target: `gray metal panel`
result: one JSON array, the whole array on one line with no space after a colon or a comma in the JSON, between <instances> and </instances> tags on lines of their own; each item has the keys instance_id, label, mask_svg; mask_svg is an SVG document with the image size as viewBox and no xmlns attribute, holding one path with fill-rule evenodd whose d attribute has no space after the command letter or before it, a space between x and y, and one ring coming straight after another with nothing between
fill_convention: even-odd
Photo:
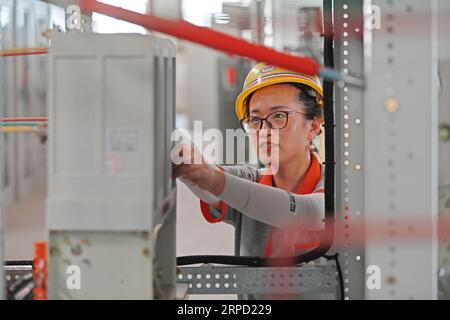
<instances>
[{"instance_id":1,"label":"gray metal panel","mask_svg":"<svg viewBox=\"0 0 450 320\"><path fill-rule=\"evenodd\" d=\"M163 130L159 138L162 143L161 156L162 168L157 167L157 170L162 170L162 185L165 198L163 203L161 204L162 210L166 210L163 215L161 214L155 217L155 223L163 217L164 223L160 229L155 228L155 233L157 237L155 248L154 272L155 288L154 299L174 299L176 291L175 285L176 279L175 271L176 261L176 186L172 179L170 155L171 153L171 135L174 128L175 108L174 92L175 90L175 72L174 68L175 64L175 48L171 41L160 38L160 57L160 67L162 67L163 77L163 103L156 112L162 112Z\"/></svg>"},{"instance_id":2,"label":"gray metal panel","mask_svg":"<svg viewBox=\"0 0 450 320\"><path fill-rule=\"evenodd\" d=\"M155 105L156 110L156 132L155 139L157 152L155 152L156 158L156 189L158 192L155 203L157 204L161 203L165 193L165 155L165 128L166 130L165 114L166 100L165 89L167 82L164 67L164 57L160 55L157 59L157 66L154 67L158 69L158 77L155 79L158 84L156 94L159 103Z\"/></svg>"},{"instance_id":3,"label":"gray metal panel","mask_svg":"<svg viewBox=\"0 0 450 320\"><path fill-rule=\"evenodd\" d=\"M4 182L5 160L6 156L5 147L5 135L0 132L0 264L3 265L4 261L4 220L4 193L3 191L5 187ZM3 272L3 268L0 268L0 300L4 300L5 286L5 282ZM5 112L5 105L0 102L0 117L4 116ZM2 66L0 61L0 69ZM0 79L1 82L5 79ZM2 73L3 77L5 75Z\"/></svg>"},{"instance_id":4,"label":"gray metal panel","mask_svg":"<svg viewBox=\"0 0 450 320\"><path fill-rule=\"evenodd\" d=\"M35 165L36 163L36 153L35 151L38 141L35 136L28 134L21 134L19 135L13 135L16 168L14 180L16 178L16 200L22 200L31 194L33 186L36 182L36 173L38 169ZM14 114L10 116L25 117L30 117L34 115L39 114L35 108L36 104L35 95L36 92L32 82L32 67L36 62L38 57L19 56L13 58L15 76L14 83L15 89ZM35 1L29 0L16 0L15 5L14 14L15 18L14 33L14 48L35 47L38 39L36 35L37 31Z\"/></svg>"},{"instance_id":5,"label":"gray metal panel","mask_svg":"<svg viewBox=\"0 0 450 320\"><path fill-rule=\"evenodd\" d=\"M450 59L440 60L439 69L441 89L439 107L439 130L440 134L439 145L439 214L440 222L444 219L450 219L450 129ZM450 251L449 238L448 234L440 234L439 241L439 299L450 299Z\"/></svg>"},{"instance_id":6,"label":"gray metal panel","mask_svg":"<svg viewBox=\"0 0 450 320\"><path fill-rule=\"evenodd\" d=\"M336 238L337 250L340 254L340 258L344 280L344 299L364 299L365 277L365 267L364 244L360 235L364 234L362 229L364 225L364 147L364 90L351 86L336 86L335 109L336 134L335 139L336 175ZM335 62L336 68L353 76L362 77L364 68L363 21L363 1L336 0L334 9L335 13Z\"/></svg>"},{"instance_id":7,"label":"gray metal panel","mask_svg":"<svg viewBox=\"0 0 450 320\"><path fill-rule=\"evenodd\" d=\"M32 115L38 115L47 116L47 86L46 82L48 69L47 64L48 58L46 54L30 57L31 61L29 68L29 74L32 97ZM42 142L42 136L33 135L31 138L31 144L33 156L32 162L33 178L33 186L38 185L45 186L47 174L46 172L47 150L47 145ZM50 11L51 11L50 5L41 1L35 1L33 4L33 9L35 12L34 18L35 28L35 46L49 47L49 40L44 36L52 27ZM60 17L62 18L65 16L61 14Z\"/></svg>"},{"instance_id":8,"label":"gray metal panel","mask_svg":"<svg viewBox=\"0 0 450 320\"><path fill-rule=\"evenodd\" d=\"M3 265L4 261L4 233L5 235L4 228L4 207L5 209L4 203L3 190L4 162L5 155L4 152L5 148L4 147L4 139L3 134L0 134L0 264ZM3 272L3 268L0 268L0 300L4 300L5 288L5 284ZM3 112L0 110L0 114Z\"/></svg>"},{"instance_id":9,"label":"gray metal panel","mask_svg":"<svg viewBox=\"0 0 450 320\"><path fill-rule=\"evenodd\" d=\"M380 6L382 28L372 32L371 61L367 74L366 108L364 117L365 129L365 193L366 237L366 265L377 265L381 271L381 289L366 290L366 299L437 299L437 185L437 115L438 111L436 78L437 66L436 1L409 1L405 0L387 1L376 0L372 4Z\"/></svg>"},{"instance_id":10,"label":"gray metal panel","mask_svg":"<svg viewBox=\"0 0 450 320\"><path fill-rule=\"evenodd\" d=\"M7 156L6 135L1 133L0 134L0 264L3 265L4 259L4 233L4 211L6 199L5 189L11 184L4 184L4 182L10 183L10 179L6 180L5 181ZM0 18L0 49L4 49L6 47L12 45L12 16L13 6L12 1L2 0L0 2L0 14L4 13ZM0 118L7 114L8 97L10 98L9 80L7 77L9 69L6 59L1 59L0 64ZM5 300L5 281L3 268L0 268L0 300ZM8 19L10 21L2 21L2 18Z\"/></svg>"},{"instance_id":11,"label":"gray metal panel","mask_svg":"<svg viewBox=\"0 0 450 320\"><path fill-rule=\"evenodd\" d=\"M279 268L224 267L205 266L203 267L183 267L179 268L178 279L178 283L189 283L188 294L300 294L329 294L334 297L335 293L336 279L335 275L336 271L334 266L310 266Z\"/></svg>"},{"instance_id":12,"label":"gray metal panel","mask_svg":"<svg viewBox=\"0 0 450 320\"><path fill-rule=\"evenodd\" d=\"M240 124L235 112L235 101L240 92L246 76L251 67L251 63L247 60L227 57L223 57L218 59L218 83L219 105L219 117L220 121L218 127L222 132L225 137L228 129L229 131L240 128ZM238 149L238 145L234 146L233 150L226 151L226 145L223 145L223 150L220 150L223 164L242 164L239 158L249 158L249 146L247 142L245 146L245 151L243 155L239 155ZM235 71L235 83L230 82L228 78L230 72Z\"/></svg>"},{"instance_id":13,"label":"gray metal panel","mask_svg":"<svg viewBox=\"0 0 450 320\"><path fill-rule=\"evenodd\" d=\"M438 0L438 17L439 23L438 27L439 39L439 78L440 82L439 103L439 179L439 211L440 219L444 218L449 220L450 214L450 40L448 34L448 19L450 12L450 2L447 0ZM450 299L450 249L448 232L439 236L439 299Z\"/></svg>"},{"instance_id":14,"label":"gray metal panel","mask_svg":"<svg viewBox=\"0 0 450 320\"><path fill-rule=\"evenodd\" d=\"M153 299L153 256L149 239L151 235L147 232L127 232L55 231L49 233L48 287L48 299ZM78 266L80 271L80 288L70 288L67 284L72 274L69 270L68 266Z\"/></svg>"},{"instance_id":15,"label":"gray metal panel","mask_svg":"<svg viewBox=\"0 0 450 320\"><path fill-rule=\"evenodd\" d=\"M15 201L16 195L16 180L14 174L16 171L15 145L13 135L9 134L4 136L5 137L4 144L5 156L3 167L5 171L4 172L3 180L5 183L5 187L3 190L3 199L5 207ZM14 108L17 98L15 94L16 90L15 85L16 81L15 66L15 59L3 59L0 63L2 66L1 75L3 83L0 86L4 91L4 95L2 92L2 104L4 104L3 115L14 116ZM3 0L1 9L3 12L1 32L1 42L0 46L3 48L14 48L14 19L13 0Z\"/></svg>"},{"instance_id":16,"label":"gray metal panel","mask_svg":"<svg viewBox=\"0 0 450 320\"><path fill-rule=\"evenodd\" d=\"M239 93L244 81L244 77L243 74L247 73L251 66L242 60L227 57L227 58L218 58L218 72L219 112L220 125L218 129L222 130L239 128L240 126L239 122L236 117L234 105L235 100ZM236 73L236 83L228 83L227 74L230 69L234 69Z\"/></svg>"}]
</instances>

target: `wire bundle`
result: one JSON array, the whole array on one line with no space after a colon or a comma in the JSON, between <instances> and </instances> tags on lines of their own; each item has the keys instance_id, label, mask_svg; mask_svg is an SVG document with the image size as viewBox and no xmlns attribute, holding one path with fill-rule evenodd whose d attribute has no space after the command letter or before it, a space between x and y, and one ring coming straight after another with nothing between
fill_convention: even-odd
<instances>
[{"instance_id":1,"label":"wire bundle","mask_svg":"<svg viewBox=\"0 0 450 320\"><path fill-rule=\"evenodd\" d=\"M0 118L0 132L8 133L31 132L39 132L46 129L47 125L47 117L26 117L24 118Z\"/></svg>"}]
</instances>

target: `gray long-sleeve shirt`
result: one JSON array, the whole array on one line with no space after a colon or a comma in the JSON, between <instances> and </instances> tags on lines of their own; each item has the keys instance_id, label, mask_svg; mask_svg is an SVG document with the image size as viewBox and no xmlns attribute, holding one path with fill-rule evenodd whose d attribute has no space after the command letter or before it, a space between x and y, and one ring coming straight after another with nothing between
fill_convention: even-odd
<instances>
[{"instance_id":1,"label":"gray long-sleeve shirt","mask_svg":"<svg viewBox=\"0 0 450 320\"><path fill-rule=\"evenodd\" d=\"M207 221L214 223L222 221L235 226L235 254L239 256L269 256L274 257L298 255L317 246L317 239L313 231L322 230L322 223L324 208L324 166L320 164L315 154L312 153L312 160L302 185L295 195L280 189L273 190L272 185L272 176L263 175L264 169L257 169L249 165L237 166L223 166L226 176L226 184L224 192L219 198L233 200L237 197L244 204L234 203L234 207L223 200L221 210L216 209L201 201L202 212ZM277 199L282 199L282 204L273 202L275 192L280 193ZM264 203L252 203L252 198L260 199L265 197ZM239 178L252 182L253 186L246 186ZM249 188L253 194L245 196L245 190ZM269 212L273 208L284 212ZM293 205L298 206L297 210L291 210ZM305 208L311 208L310 212L305 212ZM273 217L266 216L268 211ZM233 182L234 186L226 185ZM236 207L243 208L241 212ZM256 187L255 183L261 184Z\"/></svg>"}]
</instances>

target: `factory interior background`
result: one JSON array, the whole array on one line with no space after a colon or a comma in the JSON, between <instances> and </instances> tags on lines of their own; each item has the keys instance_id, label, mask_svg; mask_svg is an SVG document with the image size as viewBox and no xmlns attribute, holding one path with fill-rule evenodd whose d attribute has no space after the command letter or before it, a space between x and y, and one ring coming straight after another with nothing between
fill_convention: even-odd
<instances>
[{"instance_id":1,"label":"factory interior background","mask_svg":"<svg viewBox=\"0 0 450 320\"><path fill-rule=\"evenodd\" d=\"M450 299L450 248L445 234L449 234L448 223L439 222L442 230L438 238L438 219L450 213L450 148L450 47L448 21L450 6L447 1L379 0L375 1L332 1L334 22L334 69L341 79L334 79L335 130L334 141L335 181L336 238L344 237L340 260L344 273L340 285L338 276L332 282L333 298L362 299ZM66 9L78 2L69 0L0 0L0 118L37 118L29 132L1 131L2 189L1 259L6 262L29 262L36 258L37 243L47 242L47 253L52 256L51 246L63 248L65 242L80 243L77 248L48 262L50 298L88 299L97 298L174 298L176 293L166 294L163 289L181 279L163 273L160 287L134 256L119 255L118 259L130 259L130 269L121 261L119 273L137 273L136 277L125 275L124 296L117 289L124 283L110 286L116 293L108 297L108 289L97 293L90 284L78 293L68 293L57 278L63 274L62 267L79 259L86 270L97 263L105 267L111 262L99 252L79 258L75 249L88 247L97 241L112 255L107 241L131 252L140 240L130 235L134 221L121 227L121 218L96 235L96 226L101 226L100 218L78 222L67 216L59 220L51 212L52 225L48 225L46 209L50 202L52 210L68 208L57 202L58 197L64 198L62 180L49 173L54 159L63 159L65 168L83 168L90 160L82 160L82 151L90 152L92 146L73 151L57 141L53 151L49 151L49 143L61 139L58 133L71 133L64 143L90 140L89 127L96 114L58 113L57 101L63 94L75 101L77 97L71 94L70 86L91 74L89 68L78 71L65 64L56 66L61 56L83 56L83 40L95 55L108 50L127 56L127 43L136 53L144 47L125 35L137 34L169 40L171 44L155 42L155 55L170 57L173 78L153 78L155 87L167 89L173 96L175 114L171 115L174 126L192 132L194 121L201 121L202 129L236 129L241 126L235 116L234 104L249 70L259 60L220 50L163 32L154 31L95 11L86 14L90 27L69 25L70 12ZM142 14L186 22L294 56L310 57L324 67L325 0L103 0L99 2ZM203 217L198 199L184 184L176 180L176 223L171 231L162 233L159 246L149 255L166 268L175 268L174 257L196 255L234 255L234 228L226 223L209 224ZM127 84L126 79L108 82L121 88L116 98L126 102L147 97ZM379 240L360 244L362 225L381 218ZM225 290L221 292L193 294L188 299L236 299L238 295ZM28 293L14 296L6 289L13 279L7 268L0 283L5 293L2 298L17 299L33 297ZM373 265L381 265L381 290L372 290L367 282ZM100 37L96 45L96 40L79 38L79 34L122 35L124 40L122 46ZM319 274L309 286L315 287L321 280L321 268L312 264L312 274ZM118 187L117 196L134 193L125 184ZM354 242L347 242L349 230L357 229ZM97 269L87 276L92 280L102 273ZM415 282L408 281L410 276L419 273L423 275ZM49 179L56 196L49 199ZM331 79L337 75L323 72L321 78ZM309 298L320 298L320 291L313 291ZM324 147L326 142L323 134L317 144ZM74 194L85 188L75 184ZM112 71L127 74L120 66ZM329 260L324 268L336 268ZM154 241L150 232L144 241ZM321 158L325 160L325 148L321 148ZM84 186L96 193L95 186ZM155 140L156 148L165 146ZM88 243L85 234L92 234ZM127 111L116 111L125 116Z\"/></svg>"}]
</instances>

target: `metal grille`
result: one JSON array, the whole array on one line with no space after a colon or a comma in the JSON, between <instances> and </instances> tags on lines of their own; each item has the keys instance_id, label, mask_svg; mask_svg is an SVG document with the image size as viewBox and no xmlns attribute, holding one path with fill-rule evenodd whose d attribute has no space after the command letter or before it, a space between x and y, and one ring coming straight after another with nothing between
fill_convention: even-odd
<instances>
[{"instance_id":1,"label":"metal grille","mask_svg":"<svg viewBox=\"0 0 450 320\"><path fill-rule=\"evenodd\" d=\"M334 294L336 285L336 272L334 266L312 266L276 268L224 267L205 266L203 267L183 267L178 269L178 283L188 283L188 294L300 294Z\"/></svg>"}]
</instances>

